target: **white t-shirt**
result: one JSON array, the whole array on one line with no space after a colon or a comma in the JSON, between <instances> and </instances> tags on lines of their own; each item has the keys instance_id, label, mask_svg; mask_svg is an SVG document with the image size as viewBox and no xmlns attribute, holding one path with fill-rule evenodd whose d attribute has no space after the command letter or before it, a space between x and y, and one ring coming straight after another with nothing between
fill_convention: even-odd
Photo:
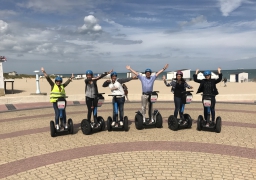
<instances>
[{"instance_id":1,"label":"white t-shirt","mask_svg":"<svg viewBox=\"0 0 256 180\"><path fill-rule=\"evenodd\" d=\"M117 81L116 80L113 84L112 80L110 84L109 85L110 90L111 89L112 95L120 95L124 96L124 91L122 85ZM113 88L118 88L116 89L112 89Z\"/></svg>"}]
</instances>

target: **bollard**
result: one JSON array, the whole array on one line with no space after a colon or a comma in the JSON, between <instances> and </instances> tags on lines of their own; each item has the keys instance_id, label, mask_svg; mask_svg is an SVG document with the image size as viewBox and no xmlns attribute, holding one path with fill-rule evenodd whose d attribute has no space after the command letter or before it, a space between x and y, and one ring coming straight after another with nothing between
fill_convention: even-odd
<instances>
[{"instance_id":1,"label":"bollard","mask_svg":"<svg viewBox=\"0 0 256 180\"><path fill-rule=\"evenodd\" d=\"M40 94L41 92L40 93L39 79L39 74L38 76L39 71L37 70L33 71L36 73L36 85L37 89L36 90L36 94Z\"/></svg>"}]
</instances>

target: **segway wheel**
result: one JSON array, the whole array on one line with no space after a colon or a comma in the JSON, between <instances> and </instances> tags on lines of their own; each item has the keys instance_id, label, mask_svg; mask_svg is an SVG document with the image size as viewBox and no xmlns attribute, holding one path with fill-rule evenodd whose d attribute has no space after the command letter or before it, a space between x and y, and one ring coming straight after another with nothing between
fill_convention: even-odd
<instances>
[{"instance_id":1,"label":"segway wheel","mask_svg":"<svg viewBox=\"0 0 256 180\"><path fill-rule=\"evenodd\" d=\"M191 128L192 126L192 119L189 114L184 114L184 117L187 122L187 128Z\"/></svg>"},{"instance_id":2,"label":"segway wheel","mask_svg":"<svg viewBox=\"0 0 256 180\"><path fill-rule=\"evenodd\" d=\"M221 117L218 116L216 119L216 128L215 128L217 133L220 133L221 131L222 122Z\"/></svg>"},{"instance_id":3,"label":"segway wheel","mask_svg":"<svg viewBox=\"0 0 256 180\"><path fill-rule=\"evenodd\" d=\"M69 119L68 120L68 128L69 134L73 134L73 122L71 118Z\"/></svg>"},{"instance_id":4,"label":"segway wheel","mask_svg":"<svg viewBox=\"0 0 256 180\"><path fill-rule=\"evenodd\" d=\"M156 127L158 128L162 128L162 124L163 122L162 117L160 113L158 113L156 117Z\"/></svg>"},{"instance_id":5,"label":"segway wheel","mask_svg":"<svg viewBox=\"0 0 256 180\"><path fill-rule=\"evenodd\" d=\"M171 130L175 131L178 130L179 125L178 122L177 118L175 116L171 115L170 117L169 115L168 122L168 126Z\"/></svg>"},{"instance_id":6,"label":"segway wheel","mask_svg":"<svg viewBox=\"0 0 256 180\"><path fill-rule=\"evenodd\" d=\"M50 121L50 129L51 137L55 137L56 136L56 132L55 125L53 121Z\"/></svg>"},{"instance_id":7,"label":"segway wheel","mask_svg":"<svg viewBox=\"0 0 256 180\"><path fill-rule=\"evenodd\" d=\"M107 130L110 131L112 130L112 125L111 127L112 122L112 118L109 116L107 120Z\"/></svg>"},{"instance_id":8,"label":"segway wheel","mask_svg":"<svg viewBox=\"0 0 256 180\"><path fill-rule=\"evenodd\" d=\"M126 131L127 133L128 129L128 117L126 115L124 118L124 131Z\"/></svg>"},{"instance_id":9,"label":"segway wheel","mask_svg":"<svg viewBox=\"0 0 256 180\"><path fill-rule=\"evenodd\" d=\"M81 129L83 133L83 134L88 135L91 133L92 129L91 130L91 125L89 121L85 119L84 118L81 122Z\"/></svg>"},{"instance_id":10,"label":"segway wheel","mask_svg":"<svg viewBox=\"0 0 256 180\"><path fill-rule=\"evenodd\" d=\"M143 119L142 115L136 114L135 119L135 125L137 130L142 130L143 128Z\"/></svg>"},{"instance_id":11,"label":"segway wheel","mask_svg":"<svg viewBox=\"0 0 256 180\"><path fill-rule=\"evenodd\" d=\"M106 127L104 119L102 118L104 117L99 116L97 117L98 123L102 124L101 125L101 129L99 130L104 131L105 129L105 125Z\"/></svg>"},{"instance_id":12,"label":"segway wheel","mask_svg":"<svg viewBox=\"0 0 256 180\"><path fill-rule=\"evenodd\" d=\"M198 116L197 125L197 130L200 131L202 130L202 128L203 116L201 115Z\"/></svg>"}]
</instances>

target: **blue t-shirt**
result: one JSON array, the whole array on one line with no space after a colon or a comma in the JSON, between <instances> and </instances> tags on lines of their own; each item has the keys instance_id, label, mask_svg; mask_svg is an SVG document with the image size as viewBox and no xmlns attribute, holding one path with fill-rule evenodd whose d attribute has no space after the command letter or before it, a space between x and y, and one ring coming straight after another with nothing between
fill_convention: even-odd
<instances>
[{"instance_id":1,"label":"blue t-shirt","mask_svg":"<svg viewBox=\"0 0 256 180\"><path fill-rule=\"evenodd\" d=\"M141 81L142 85L142 92L146 93L148 92L152 92L153 90L154 81L155 81L157 76L156 75L152 76L149 77L151 78L147 78L146 76L137 75L139 76L137 76L140 81Z\"/></svg>"}]
</instances>

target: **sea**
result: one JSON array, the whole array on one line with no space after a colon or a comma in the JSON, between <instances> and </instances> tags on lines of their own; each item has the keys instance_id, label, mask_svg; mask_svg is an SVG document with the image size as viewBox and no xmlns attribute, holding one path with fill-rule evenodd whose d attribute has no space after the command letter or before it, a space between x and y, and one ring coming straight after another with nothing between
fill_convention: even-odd
<instances>
[{"instance_id":1,"label":"sea","mask_svg":"<svg viewBox=\"0 0 256 180\"><path fill-rule=\"evenodd\" d=\"M237 69L235 70L221 70L222 74L223 74L223 78L227 78L229 81L230 77L230 74L235 74L240 72L244 72L248 73L248 81L251 81L256 79L256 69ZM127 72L123 72L125 73L116 73L118 74L118 78L127 78ZM160 74L157 79L162 79L163 74L164 75L167 76L167 73L171 71L165 71ZM71 74L59 74L63 77L71 77ZM194 75L195 71L191 71L190 73L190 77L193 78L193 73ZM84 74L82 73L80 74L74 74L75 78L78 75ZM102 73L95 73L94 75L96 76ZM217 70L212 70L213 72L217 72Z\"/></svg>"}]
</instances>

